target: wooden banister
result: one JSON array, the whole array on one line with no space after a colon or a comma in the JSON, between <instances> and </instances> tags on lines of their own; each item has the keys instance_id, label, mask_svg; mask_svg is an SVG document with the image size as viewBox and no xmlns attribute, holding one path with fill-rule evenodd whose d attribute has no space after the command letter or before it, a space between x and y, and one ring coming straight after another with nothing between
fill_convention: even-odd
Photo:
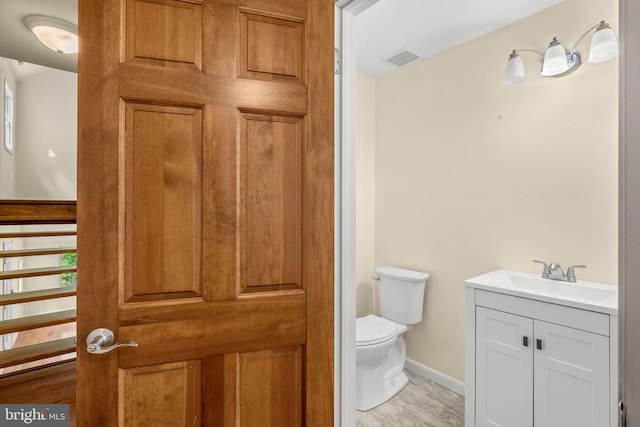
<instances>
[{"instance_id":1,"label":"wooden banister","mask_svg":"<svg viewBox=\"0 0 640 427\"><path fill-rule=\"evenodd\" d=\"M46 224L76 224L76 201L38 200L0 200L0 224L5 225Z\"/></svg>"},{"instance_id":2,"label":"wooden banister","mask_svg":"<svg viewBox=\"0 0 640 427\"><path fill-rule=\"evenodd\" d=\"M38 301L72 296L76 295L76 286L66 286L68 287L63 287L40 290L2 295L0 295L0 306L22 303Z\"/></svg>"},{"instance_id":3,"label":"wooden banister","mask_svg":"<svg viewBox=\"0 0 640 427\"><path fill-rule=\"evenodd\" d=\"M74 352L76 348L75 337L68 338L31 345L0 352L0 368L21 364Z\"/></svg>"},{"instance_id":4,"label":"wooden banister","mask_svg":"<svg viewBox=\"0 0 640 427\"><path fill-rule=\"evenodd\" d=\"M72 253L76 252L76 247L60 247L58 248L38 249L20 250L4 251L0 251L0 258L11 257L20 257L33 256L50 255Z\"/></svg>"},{"instance_id":5,"label":"wooden banister","mask_svg":"<svg viewBox=\"0 0 640 427\"><path fill-rule=\"evenodd\" d=\"M20 269L22 263L8 261L13 258L33 257L53 255L61 255L65 263L72 258L65 255L77 252L73 242L76 233L76 201L54 200L0 200L0 240L17 239L12 248L0 252L0 259L5 259L12 270L0 272L0 281L45 276L61 275L65 283L69 280L65 273L76 273L76 266L49 265L61 263L57 258L34 258L32 263L26 267L38 267ZM63 338L75 333L76 310L62 310L55 312L28 316L0 321L0 335L9 334L17 334L14 338L14 348L0 352L0 379L10 377L17 378L30 371L74 357L76 346L75 337ZM47 285L54 288L0 295L0 307L67 297L75 297L77 286L54 286L63 284L55 278ZM47 310L52 308L33 306L35 312ZM53 238L40 241L31 238ZM25 282L25 288L29 290L29 282ZM11 283L13 288L18 281Z\"/></svg>"},{"instance_id":6,"label":"wooden banister","mask_svg":"<svg viewBox=\"0 0 640 427\"><path fill-rule=\"evenodd\" d=\"M41 231L39 232L6 232L0 233L0 239L19 238L44 237L55 237L70 236L74 236L78 233L75 231Z\"/></svg>"},{"instance_id":7,"label":"wooden banister","mask_svg":"<svg viewBox=\"0 0 640 427\"><path fill-rule=\"evenodd\" d=\"M55 325L73 322L76 320L76 310L74 309L43 314L2 321L0 321L0 334L6 334Z\"/></svg>"},{"instance_id":8,"label":"wooden banister","mask_svg":"<svg viewBox=\"0 0 640 427\"><path fill-rule=\"evenodd\" d=\"M76 266L74 265L72 266L67 266L47 267L30 269L14 270L0 272L0 280L21 278L34 277L67 273L72 272L76 272Z\"/></svg>"}]
</instances>

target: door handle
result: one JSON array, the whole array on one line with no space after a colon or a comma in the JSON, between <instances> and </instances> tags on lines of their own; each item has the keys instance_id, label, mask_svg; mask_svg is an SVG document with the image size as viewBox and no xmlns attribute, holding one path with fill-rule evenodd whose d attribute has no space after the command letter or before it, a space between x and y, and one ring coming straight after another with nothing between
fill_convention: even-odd
<instances>
[{"instance_id":1,"label":"door handle","mask_svg":"<svg viewBox=\"0 0 640 427\"><path fill-rule=\"evenodd\" d=\"M528 338L527 336L523 336L523 346L528 347Z\"/></svg>"},{"instance_id":2,"label":"door handle","mask_svg":"<svg viewBox=\"0 0 640 427\"><path fill-rule=\"evenodd\" d=\"M536 347L538 350L542 350L542 340L540 339L536 339Z\"/></svg>"},{"instance_id":3,"label":"door handle","mask_svg":"<svg viewBox=\"0 0 640 427\"><path fill-rule=\"evenodd\" d=\"M96 328L87 337L86 341L87 347L87 352L93 354L101 354L106 353L116 348L125 346L136 347L139 345L133 341L123 341L120 343L114 343L114 335L111 330L103 328Z\"/></svg>"}]
</instances>

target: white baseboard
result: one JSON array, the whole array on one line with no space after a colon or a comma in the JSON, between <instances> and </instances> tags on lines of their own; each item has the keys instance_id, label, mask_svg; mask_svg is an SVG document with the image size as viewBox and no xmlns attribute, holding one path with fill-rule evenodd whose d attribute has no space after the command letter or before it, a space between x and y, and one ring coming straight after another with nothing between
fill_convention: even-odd
<instances>
[{"instance_id":1,"label":"white baseboard","mask_svg":"<svg viewBox=\"0 0 640 427\"><path fill-rule=\"evenodd\" d=\"M405 369L432 381L442 386L463 396L465 395L465 387L464 383L460 381L410 359L406 359L405 364Z\"/></svg>"}]
</instances>

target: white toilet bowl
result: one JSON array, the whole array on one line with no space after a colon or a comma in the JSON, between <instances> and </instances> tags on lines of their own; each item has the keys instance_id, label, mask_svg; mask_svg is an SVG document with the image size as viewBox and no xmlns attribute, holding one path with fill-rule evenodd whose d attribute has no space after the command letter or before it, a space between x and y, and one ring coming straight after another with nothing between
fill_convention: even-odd
<instances>
[{"instance_id":1,"label":"white toilet bowl","mask_svg":"<svg viewBox=\"0 0 640 427\"><path fill-rule=\"evenodd\" d=\"M406 352L403 333L407 330L407 326L373 315L369 315L362 318L356 319L356 409L363 411L370 409L381 404L397 393L407 384L408 380L403 371Z\"/></svg>"},{"instance_id":2,"label":"white toilet bowl","mask_svg":"<svg viewBox=\"0 0 640 427\"><path fill-rule=\"evenodd\" d=\"M380 310L381 317L372 315L356 319L356 409L363 411L368 410L385 402L401 390L409 382L404 370L406 356L404 333L413 325L422 321L424 289L429 275L425 273L391 267L379 267L374 270L379 280Z\"/></svg>"}]
</instances>

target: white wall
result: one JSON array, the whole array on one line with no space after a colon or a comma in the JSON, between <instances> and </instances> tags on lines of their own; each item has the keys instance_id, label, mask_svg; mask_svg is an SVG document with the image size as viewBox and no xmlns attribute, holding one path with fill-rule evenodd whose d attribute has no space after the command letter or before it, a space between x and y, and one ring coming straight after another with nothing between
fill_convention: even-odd
<instances>
[{"instance_id":1,"label":"white wall","mask_svg":"<svg viewBox=\"0 0 640 427\"><path fill-rule=\"evenodd\" d=\"M76 199L77 151L77 74L54 69L49 70L18 82L16 137L17 180L16 192L19 197L38 199ZM49 157L50 148L58 157Z\"/></svg>"},{"instance_id":2,"label":"white wall","mask_svg":"<svg viewBox=\"0 0 640 427\"><path fill-rule=\"evenodd\" d=\"M76 199L77 153L77 74L54 69L47 70L19 81L17 86L16 165L16 194L21 198L44 199ZM75 308L75 297L70 297L33 303L24 304L24 316ZM23 279L23 291L31 291L61 286L61 277L57 275ZM61 255L23 258L24 269L60 265ZM48 239L25 239L25 248L65 246L75 246L75 239L61 239L54 240ZM58 157L50 157L49 149L53 151Z\"/></svg>"},{"instance_id":3,"label":"white wall","mask_svg":"<svg viewBox=\"0 0 640 427\"><path fill-rule=\"evenodd\" d=\"M541 268L530 261L535 258L567 264L588 264L587 270L577 270L578 279L611 283L617 282L617 180L618 60L597 64L586 64L590 36L577 47L586 62L577 72L560 79L539 77L540 56L523 53L528 79L518 86L503 86L501 81L505 63L511 50L529 48L544 50L554 35L569 47L591 26L604 18L618 29L617 0L568 0L562 4L377 80L375 86L375 264L396 266L429 272L423 322L407 333L408 357L454 378L464 381L464 279L499 268L539 273ZM371 305L357 308L359 313L374 309Z\"/></svg>"},{"instance_id":4,"label":"white wall","mask_svg":"<svg viewBox=\"0 0 640 427\"><path fill-rule=\"evenodd\" d=\"M9 64L11 60L0 57L0 148L0 198L11 198L15 197L15 167L16 169L15 155L4 149L4 83L6 79L13 92L15 100L16 94L16 82L11 68ZM14 139L16 131L14 127Z\"/></svg>"}]
</instances>

